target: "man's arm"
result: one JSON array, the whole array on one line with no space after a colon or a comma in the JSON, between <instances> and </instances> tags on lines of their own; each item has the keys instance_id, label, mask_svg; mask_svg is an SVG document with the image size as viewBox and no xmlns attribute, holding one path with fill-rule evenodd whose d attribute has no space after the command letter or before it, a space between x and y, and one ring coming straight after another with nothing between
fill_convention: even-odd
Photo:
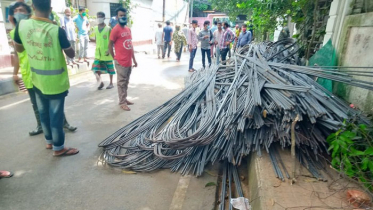
<instances>
[{"instance_id":1,"label":"man's arm","mask_svg":"<svg viewBox=\"0 0 373 210\"><path fill-rule=\"evenodd\" d=\"M134 51L135 53L134 48L132 45L132 57L134 64L133 68L134 67L137 67L138 66L135 56L135 55Z\"/></svg>"},{"instance_id":2,"label":"man's arm","mask_svg":"<svg viewBox=\"0 0 373 210\"><path fill-rule=\"evenodd\" d=\"M70 58L74 58L75 56L75 52L67 38L66 32L61 28L59 28L58 34L61 50L62 48L66 55L67 56Z\"/></svg>"},{"instance_id":3,"label":"man's arm","mask_svg":"<svg viewBox=\"0 0 373 210\"><path fill-rule=\"evenodd\" d=\"M173 37L173 33L174 35L173 31L171 31L170 36ZM172 43L172 39L170 42L170 46Z\"/></svg>"},{"instance_id":4,"label":"man's arm","mask_svg":"<svg viewBox=\"0 0 373 210\"><path fill-rule=\"evenodd\" d=\"M198 36L198 40L201 41L205 38L203 36L202 33L203 32L199 32Z\"/></svg>"},{"instance_id":5,"label":"man's arm","mask_svg":"<svg viewBox=\"0 0 373 210\"><path fill-rule=\"evenodd\" d=\"M18 77L19 67L20 67L19 62L19 58L17 53L15 53L15 55L13 57L14 68L13 73L13 79L16 84L19 85L20 78Z\"/></svg>"},{"instance_id":6,"label":"man's arm","mask_svg":"<svg viewBox=\"0 0 373 210\"><path fill-rule=\"evenodd\" d=\"M14 46L16 51L20 53L24 51L25 50L23 46L23 44L20 38L19 34L18 30L19 32L19 25L17 25L15 30L14 37Z\"/></svg>"},{"instance_id":7,"label":"man's arm","mask_svg":"<svg viewBox=\"0 0 373 210\"><path fill-rule=\"evenodd\" d=\"M111 39L109 42L109 47L108 45L110 55L114 58L115 57L113 48L114 44L114 43Z\"/></svg>"},{"instance_id":8,"label":"man's arm","mask_svg":"<svg viewBox=\"0 0 373 210\"><path fill-rule=\"evenodd\" d=\"M249 30L248 38L247 42L248 40L247 44L251 43L252 37L252 35L250 31Z\"/></svg>"}]
</instances>

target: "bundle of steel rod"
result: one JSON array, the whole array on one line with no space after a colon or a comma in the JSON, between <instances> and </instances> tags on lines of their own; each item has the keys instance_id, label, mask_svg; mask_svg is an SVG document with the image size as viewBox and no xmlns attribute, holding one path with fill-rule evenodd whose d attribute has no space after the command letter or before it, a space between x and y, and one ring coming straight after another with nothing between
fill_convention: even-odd
<instances>
[{"instance_id":1,"label":"bundle of steel rod","mask_svg":"<svg viewBox=\"0 0 373 210\"><path fill-rule=\"evenodd\" d=\"M170 168L172 172L191 173L199 177L203 172L206 164L223 160L236 165L240 165L242 158L254 151L260 155L264 149L271 154L270 146L277 141L283 148L291 145L290 134L290 127L293 120L299 115L299 121L296 127L296 145L299 151L303 150L312 151L308 155L315 156L327 152L326 137L333 131L337 130L345 118L360 115L358 111L350 108L348 104L334 95L316 82L314 78L320 77L363 88L373 90L373 84L356 79L348 72L295 65L298 58L294 52L297 48L292 40L273 43L253 44L237 50L235 54L227 64L196 72L190 78L190 85L170 100L115 132L98 145L103 148L102 158L110 165L137 171L151 171L162 168ZM311 165L306 156L302 155L298 157L305 164ZM313 164L312 170L318 168ZM372 75L372 71L365 74ZM365 119L360 119L367 123Z\"/></svg>"}]
</instances>

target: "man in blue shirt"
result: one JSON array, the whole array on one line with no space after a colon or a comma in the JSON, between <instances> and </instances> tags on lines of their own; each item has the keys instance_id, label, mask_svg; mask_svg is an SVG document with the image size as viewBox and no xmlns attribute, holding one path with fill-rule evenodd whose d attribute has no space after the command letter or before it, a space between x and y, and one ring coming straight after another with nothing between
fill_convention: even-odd
<instances>
[{"instance_id":1,"label":"man in blue shirt","mask_svg":"<svg viewBox=\"0 0 373 210\"><path fill-rule=\"evenodd\" d=\"M168 58L170 58L170 53L171 49L172 41L171 39L173 34L173 30L171 26L170 25L170 21L166 21L166 27L164 27L163 32L164 48L164 49L163 53L162 58L165 58L165 56L167 48L168 48Z\"/></svg>"},{"instance_id":2,"label":"man in blue shirt","mask_svg":"<svg viewBox=\"0 0 373 210\"><path fill-rule=\"evenodd\" d=\"M79 58L78 62L81 62L82 57L84 60L84 62L88 62L87 59L87 54L89 39L88 33L89 29L89 22L86 16L85 8L80 8L79 11L79 15L76 16L73 21L75 22L78 30L78 36L80 48L79 53Z\"/></svg>"},{"instance_id":3,"label":"man in blue shirt","mask_svg":"<svg viewBox=\"0 0 373 210\"><path fill-rule=\"evenodd\" d=\"M247 31L247 24L243 24L242 27L242 31L239 36L238 40L237 45L238 48L248 44L251 42L252 36L250 31Z\"/></svg>"},{"instance_id":4,"label":"man in blue shirt","mask_svg":"<svg viewBox=\"0 0 373 210\"><path fill-rule=\"evenodd\" d=\"M113 28L117 25L118 22L116 16L115 16L111 17L111 18L109 22L110 27Z\"/></svg>"}]
</instances>

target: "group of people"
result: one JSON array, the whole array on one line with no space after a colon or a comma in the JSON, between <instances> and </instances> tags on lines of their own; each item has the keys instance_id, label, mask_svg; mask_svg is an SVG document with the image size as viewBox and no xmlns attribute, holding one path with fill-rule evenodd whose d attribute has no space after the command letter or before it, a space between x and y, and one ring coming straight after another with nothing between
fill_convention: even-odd
<instances>
[{"instance_id":1,"label":"group of people","mask_svg":"<svg viewBox=\"0 0 373 210\"><path fill-rule=\"evenodd\" d=\"M203 24L203 28L199 30L198 22L197 20L193 20L189 29L185 23L183 28L181 31L180 26L176 25L175 33L170 25L170 21L166 21L166 26L162 29L162 24L158 23L158 29L155 34L155 40L157 47L157 54L159 59L164 59L167 52L167 57L170 58L170 54L172 43L174 41L174 49L176 56L176 60L179 61L182 53L183 47L188 47L190 53L189 66L188 72L192 72L196 71L193 67L194 60L196 53L199 41L202 55L202 64L203 68L206 68L206 56L208 63L208 67L211 67L214 56L216 57L216 64L220 65L220 58L223 63L225 63L228 54L230 58L231 48L235 49L248 44L252 41L252 31L247 30L247 24L243 24L241 28L237 24L234 31L231 30L228 22L219 22L215 21L213 27L210 27L210 21L206 20Z\"/></svg>"},{"instance_id":2,"label":"group of people","mask_svg":"<svg viewBox=\"0 0 373 210\"><path fill-rule=\"evenodd\" d=\"M32 8L22 1L17 2L11 6L15 28L10 34L14 42L14 46L17 53L13 76L15 83L20 84L20 79L17 72L21 71L22 79L27 89L37 122L37 129L28 134L33 135L43 133L46 141L46 148L54 151L52 156L63 156L79 154L78 148L65 147L65 137L64 128L74 132L77 127L70 126L67 122L64 112L65 99L69 92L70 85L67 68L67 63L72 61L64 58L74 58L75 52L73 45L75 40L68 37L75 37L71 30L73 25L80 27L72 22L82 23L83 32L89 24L85 17L85 10L81 8L78 18L71 19L71 11L66 8L63 23L60 25L50 19L51 10L51 0L33 0ZM95 54L95 58L92 69L100 77L100 73L109 73L111 80L108 89L113 88L112 76L115 72L114 65L118 75L117 80L120 107L124 110L130 111L129 105L134 104L127 100L127 89L132 68L137 66L133 48L131 31L127 26L127 10L121 7L116 10L117 24L112 28L105 24L105 15L102 11L97 13L97 25L93 29L97 44ZM88 34L79 31L78 39L85 44ZM5 171L0 171L0 178L13 175ZM103 83L101 82L99 88L103 89ZM80 58L86 58L84 52Z\"/></svg>"}]
</instances>

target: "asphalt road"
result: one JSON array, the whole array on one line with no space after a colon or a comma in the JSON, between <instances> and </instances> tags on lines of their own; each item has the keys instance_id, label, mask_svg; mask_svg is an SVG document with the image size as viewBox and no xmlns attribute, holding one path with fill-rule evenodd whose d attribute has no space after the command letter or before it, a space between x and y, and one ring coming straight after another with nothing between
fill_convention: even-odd
<instances>
[{"instance_id":1,"label":"asphalt road","mask_svg":"<svg viewBox=\"0 0 373 210\"><path fill-rule=\"evenodd\" d=\"M101 164L97 161L102 150L96 146L108 136L123 126L140 116L160 105L181 91L184 86L184 78L187 74L189 54L184 53L181 62L176 62L174 53L170 59L158 60L155 55L136 54L139 67L132 71L129 88L129 99L135 103L130 112L122 111L118 105L118 98L116 89L98 91L94 75L90 72L77 75L70 79L72 86L66 101L65 112L69 123L79 128L75 133L66 132L66 140L65 145L80 149L80 153L74 156L66 157L53 157L51 150L45 149L45 143L43 135L32 137L28 136L28 131L34 129L36 124L30 102L27 93L18 93L0 97L0 170L9 170L15 173L14 177L0 180L0 209L100 209L153 210L176 209L212 209L215 189L205 188L204 184L213 180L217 177L206 175L198 179L187 177L190 181L185 182L186 177L182 177L167 170L163 170L151 173L126 174L119 170ZM196 57L196 68L201 66L200 51ZM108 86L108 76L103 74L103 79ZM171 207L176 198L177 206Z\"/></svg>"}]
</instances>

